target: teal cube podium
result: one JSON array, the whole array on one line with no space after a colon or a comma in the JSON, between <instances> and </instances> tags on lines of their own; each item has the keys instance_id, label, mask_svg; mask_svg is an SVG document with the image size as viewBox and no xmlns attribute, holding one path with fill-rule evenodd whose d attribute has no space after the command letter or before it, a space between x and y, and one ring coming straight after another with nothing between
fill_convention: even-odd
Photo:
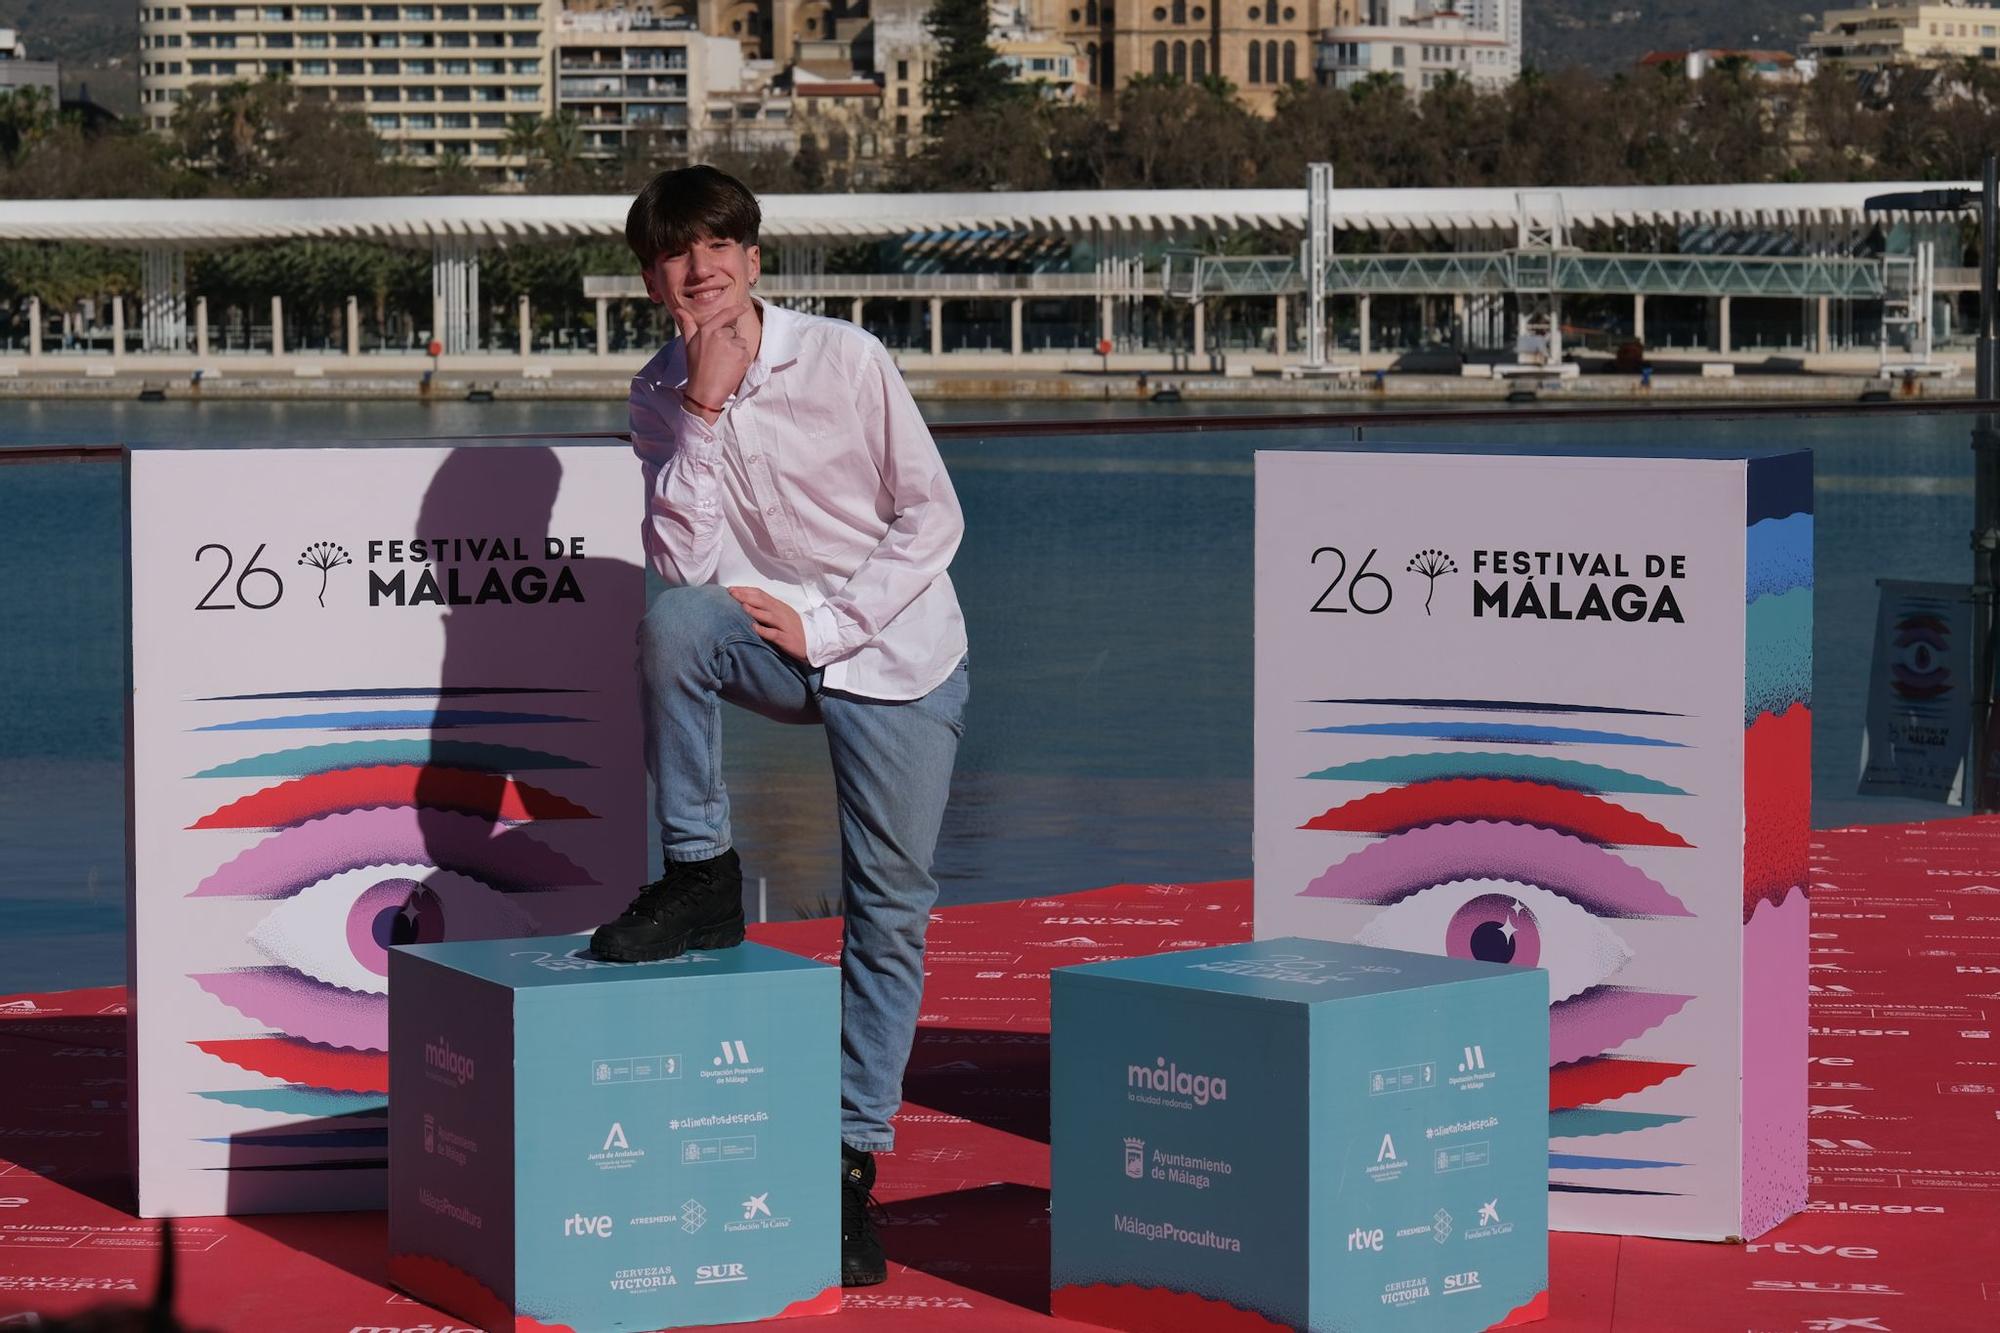
<instances>
[{"instance_id":1,"label":"teal cube podium","mask_svg":"<svg viewBox=\"0 0 2000 1333\"><path fill-rule=\"evenodd\" d=\"M487 1329L614 1333L828 1312L839 1309L838 1113L838 975L834 969L753 943L649 964L608 965L584 953L582 937L427 944L390 951L390 1279L413 1295Z\"/></svg>"},{"instance_id":2,"label":"teal cube podium","mask_svg":"<svg viewBox=\"0 0 2000 1333\"><path fill-rule=\"evenodd\" d=\"M1058 1316L1120 1329L1475 1330L1542 1317L1547 1283L1547 974L1541 971L1307 939L1276 940L1058 969L1051 979L1052 1310Z\"/></svg>"}]
</instances>

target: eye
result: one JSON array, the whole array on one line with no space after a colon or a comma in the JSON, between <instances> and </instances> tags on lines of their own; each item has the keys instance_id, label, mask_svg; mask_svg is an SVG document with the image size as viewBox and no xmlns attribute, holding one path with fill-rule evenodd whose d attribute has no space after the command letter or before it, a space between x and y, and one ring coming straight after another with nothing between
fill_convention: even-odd
<instances>
[{"instance_id":1,"label":"eye","mask_svg":"<svg viewBox=\"0 0 2000 1333\"><path fill-rule=\"evenodd\" d=\"M251 933L250 940L273 961L321 982L347 990L387 995L388 947L399 944L502 937L537 933L534 918L509 898L466 876L422 865L408 864L363 867L337 874L311 885L270 913Z\"/></svg>"},{"instance_id":2,"label":"eye","mask_svg":"<svg viewBox=\"0 0 2000 1333\"><path fill-rule=\"evenodd\" d=\"M1899 698L1920 701L1938 698L1950 691L1952 674L1946 663L1950 629L1942 619L1928 615L1911 615L1896 623L1891 666L1892 687Z\"/></svg>"},{"instance_id":3,"label":"eye","mask_svg":"<svg viewBox=\"0 0 2000 1333\"><path fill-rule=\"evenodd\" d=\"M1628 945L1593 916L1566 899L1525 882L1492 879L1457 880L1424 889L1373 917L1356 936L1358 943L1495 963L1548 969L1552 1001L1563 1001L1611 978L1633 955Z\"/></svg>"},{"instance_id":4,"label":"eye","mask_svg":"<svg viewBox=\"0 0 2000 1333\"><path fill-rule=\"evenodd\" d=\"M568 858L518 828L496 838L493 823L478 816L408 807L354 810L314 819L265 839L204 878L190 897L284 898L331 876L365 865L418 865L456 871L500 892L535 891L595 884L595 880Z\"/></svg>"}]
</instances>

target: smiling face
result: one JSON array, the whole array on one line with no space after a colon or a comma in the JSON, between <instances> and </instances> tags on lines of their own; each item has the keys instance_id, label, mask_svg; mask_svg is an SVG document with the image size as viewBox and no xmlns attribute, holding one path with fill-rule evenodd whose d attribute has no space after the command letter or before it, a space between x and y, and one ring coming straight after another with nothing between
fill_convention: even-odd
<instances>
[{"instance_id":1,"label":"smiling face","mask_svg":"<svg viewBox=\"0 0 2000 1333\"><path fill-rule=\"evenodd\" d=\"M703 235L682 251L661 253L642 273L649 297L656 303L689 311L699 327L714 313L728 308L747 298L761 271L759 246Z\"/></svg>"}]
</instances>

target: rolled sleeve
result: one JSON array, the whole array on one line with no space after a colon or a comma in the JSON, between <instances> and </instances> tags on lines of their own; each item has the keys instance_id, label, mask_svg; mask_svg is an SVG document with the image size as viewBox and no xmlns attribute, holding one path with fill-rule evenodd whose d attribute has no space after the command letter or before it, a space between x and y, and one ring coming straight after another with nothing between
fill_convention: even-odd
<instances>
[{"instance_id":1,"label":"rolled sleeve","mask_svg":"<svg viewBox=\"0 0 2000 1333\"><path fill-rule=\"evenodd\" d=\"M649 562L658 575L670 583L690 585L712 581L718 564L721 520L718 469L722 446L719 431L683 405L678 389L635 381L628 407L634 448L640 459L649 502L642 534Z\"/></svg>"}]
</instances>

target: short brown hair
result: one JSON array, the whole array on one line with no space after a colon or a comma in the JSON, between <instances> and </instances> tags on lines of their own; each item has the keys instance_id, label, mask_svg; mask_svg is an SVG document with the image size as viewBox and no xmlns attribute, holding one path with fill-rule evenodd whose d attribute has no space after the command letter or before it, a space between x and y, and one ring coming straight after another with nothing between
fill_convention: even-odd
<instances>
[{"instance_id":1,"label":"short brown hair","mask_svg":"<svg viewBox=\"0 0 2000 1333\"><path fill-rule=\"evenodd\" d=\"M642 267L650 266L660 255L681 253L703 236L756 245L762 213L753 193L739 181L709 165L696 165L659 173L639 191L628 212L625 230L628 243Z\"/></svg>"}]
</instances>

